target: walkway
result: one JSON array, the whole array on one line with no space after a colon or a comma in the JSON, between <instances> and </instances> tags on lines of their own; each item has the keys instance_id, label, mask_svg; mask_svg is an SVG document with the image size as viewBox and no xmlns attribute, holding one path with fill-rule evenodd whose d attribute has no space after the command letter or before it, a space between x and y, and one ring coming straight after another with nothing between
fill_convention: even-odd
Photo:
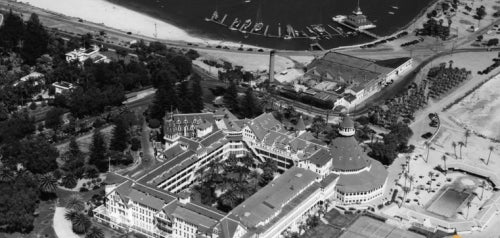
<instances>
[{"instance_id":1,"label":"walkway","mask_svg":"<svg viewBox=\"0 0 500 238\"><path fill-rule=\"evenodd\" d=\"M65 219L64 215L65 213L65 208L63 207L56 207L53 219L53 227L57 237L62 238L82 238L76 234L72 231L72 225L70 221Z\"/></svg>"},{"instance_id":2,"label":"walkway","mask_svg":"<svg viewBox=\"0 0 500 238\"><path fill-rule=\"evenodd\" d=\"M3 18L4 18L2 14L0 12L0 26L1 26L3 22Z\"/></svg>"}]
</instances>

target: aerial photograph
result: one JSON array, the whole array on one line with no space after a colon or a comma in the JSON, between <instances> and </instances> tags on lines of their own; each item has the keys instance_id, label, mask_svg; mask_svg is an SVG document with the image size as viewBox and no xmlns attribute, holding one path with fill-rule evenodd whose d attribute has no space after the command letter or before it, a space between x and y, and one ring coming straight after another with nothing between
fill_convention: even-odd
<instances>
[{"instance_id":1,"label":"aerial photograph","mask_svg":"<svg viewBox=\"0 0 500 238\"><path fill-rule=\"evenodd\" d=\"M0 0L0 238L452 238L500 238L500 0Z\"/></svg>"}]
</instances>

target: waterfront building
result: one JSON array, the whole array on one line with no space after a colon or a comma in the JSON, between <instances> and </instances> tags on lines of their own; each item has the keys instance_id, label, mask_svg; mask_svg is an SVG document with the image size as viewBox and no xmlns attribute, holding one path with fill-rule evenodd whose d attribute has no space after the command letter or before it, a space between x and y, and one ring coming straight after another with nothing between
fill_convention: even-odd
<instances>
[{"instance_id":1,"label":"waterfront building","mask_svg":"<svg viewBox=\"0 0 500 238\"><path fill-rule=\"evenodd\" d=\"M319 100L326 98L334 103L334 106L343 106L348 108L361 103L366 99L378 92L385 86L392 83L413 66L413 60L410 58L400 58L376 61L352 56L335 52L329 52L322 57L315 59L307 66L307 70L302 81L306 82L310 85L324 81L335 83L335 91L329 92L338 95L336 99L329 98L322 95L318 97L315 95L313 96Z\"/></svg>"},{"instance_id":2,"label":"waterfront building","mask_svg":"<svg viewBox=\"0 0 500 238\"><path fill-rule=\"evenodd\" d=\"M368 203L380 197L385 188L387 173L381 164L367 157L354 138L354 122L347 116L343 118L339 131L343 137L335 139L331 145L327 145L313 137L301 117L294 131L289 131L270 113L265 113L253 119L238 120L228 110L222 109L212 113L180 114L170 114L166 116L164 125L165 142L155 156L163 162L157 167L138 178L133 179L115 174L109 174L106 180L106 203L94 210L96 220L117 229L137 232L152 238L180 237L187 238L203 237L220 238L260 237L280 237L284 232L298 231L300 225L311 215L316 214L325 201L331 201L332 205L361 207L372 206ZM191 200L188 192L190 187L198 180L199 172L208 168L213 161L222 161L232 156L254 155L254 165L270 160L275 160L282 174L230 211L226 213ZM200 132L199 126L212 129Z\"/></svg>"}]
</instances>

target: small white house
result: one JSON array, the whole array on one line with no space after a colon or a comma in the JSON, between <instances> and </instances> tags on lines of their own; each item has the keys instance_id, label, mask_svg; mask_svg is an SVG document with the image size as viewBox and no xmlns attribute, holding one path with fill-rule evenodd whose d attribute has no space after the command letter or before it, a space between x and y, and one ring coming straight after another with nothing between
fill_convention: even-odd
<instances>
[{"instance_id":1,"label":"small white house","mask_svg":"<svg viewBox=\"0 0 500 238\"><path fill-rule=\"evenodd\" d=\"M87 59L91 59L95 63L101 63L99 62L109 63L110 61L107 57L99 53L100 48L96 45L92 45L92 47L87 49L84 48L76 49L70 52L66 53L66 61L69 63L75 61L77 61L81 63L85 62Z\"/></svg>"},{"instance_id":2,"label":"small white house","mask_svg":"<svg viewBox=\"0 0 500 238\"><path fill-rule=\"evenodd\" d=\"M55 94L63 94L71 92L75 87L73 84L65 81L60 81L62 82L55 82L51 85L55 87Z\"/></svg>"}]
</instances>

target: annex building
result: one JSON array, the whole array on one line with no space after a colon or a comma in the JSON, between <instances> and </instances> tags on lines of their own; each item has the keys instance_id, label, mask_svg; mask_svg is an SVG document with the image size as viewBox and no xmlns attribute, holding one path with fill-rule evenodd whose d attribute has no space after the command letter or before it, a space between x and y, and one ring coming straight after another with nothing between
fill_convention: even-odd
<instances>
[{"instance_id":1,"label":"annex building","mask_svg":"<svg viewBox=\"0 0 500 238\"><path fill-rule=\"evenodd\" d=\"M94 210L95 217L98 221L120 230L137 232L152 238L193 238L198 237L225 238L256 237L262 238L279 237L286 231L297 231L300 224L306 220L309 215L317 213L320 205L327 200L338 206L368 206L383 194L387 181L387 171L380 163L366 156L353 136L355 132L354 123L347 115L342 121L339 132L342 136L338 138L329 146L314 138L300 118L296 131L289 131L270 113L265 113L253 119L237 119L228 111L224 109L211 113L181 114L168 114L164 122L164 143L155 156L164 162L138 179L133 179L116 174L110 173L106 180L106 203ZM259 190L228 213L191 201L188 191L191 185L199 180L197 171L206 170L211 161L227 159L230 155L241 156L251 154L256 165L267 160L275 160L282 173L267 185Z\"/></svg>"},{"instance_id":2,"label":"annex building","mask_svg":"<svg viewBox=\"0 0 500 238\"><path fill-rule=\"evenodd\" d=\"M398 78L398 76L408 71L413 65L413 58L399 58L384 60L370 60L336 52L329 52L322 57L315 59L307 66L307 70L304 76L304 81L307 81L310 86L322 82L328 82L335 85L333 90L328 91L316 92L313 96L319 99L325 98L325 93L329 94L328 100L333 101L335 106L340 106L349 107L358 104L370 96L381 90L384 86L391 83Z\"/></svg>"}]
</instances>

